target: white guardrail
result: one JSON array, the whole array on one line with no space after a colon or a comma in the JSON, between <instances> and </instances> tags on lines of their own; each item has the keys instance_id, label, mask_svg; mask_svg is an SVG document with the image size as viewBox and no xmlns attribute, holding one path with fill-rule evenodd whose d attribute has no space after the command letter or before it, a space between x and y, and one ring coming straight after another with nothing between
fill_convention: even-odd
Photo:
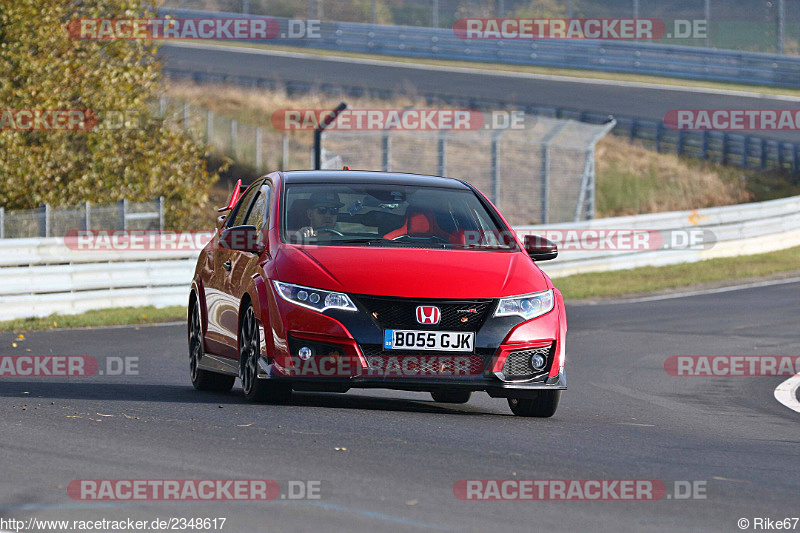
<instances>
[{"instance_id":1,"label":"white guardrail","mask_svg":"<svg viewBox=\"0 0 800 533\"><path fill-rule=\"evenodd\" d=\"M82 251L68 248L62 238L0 240L0 320L57 314L72 314L94 309L152 305L158 307L186 304L188 298L188 290L198 251ZM545 235L549 231L559 231L569 241L569 230L647 230L665 232L672 230L703 230L706 236L713 234L716 242L698 249L625 251L615 250L563 250L556 260L542 264L542 269L554 278L580 273L618 270L646 266L659 266L773 251L800 245L800 196L766 202L686 211L601 219L572 223L515 227L517 233Z\"/></svg>"}]
</instances>

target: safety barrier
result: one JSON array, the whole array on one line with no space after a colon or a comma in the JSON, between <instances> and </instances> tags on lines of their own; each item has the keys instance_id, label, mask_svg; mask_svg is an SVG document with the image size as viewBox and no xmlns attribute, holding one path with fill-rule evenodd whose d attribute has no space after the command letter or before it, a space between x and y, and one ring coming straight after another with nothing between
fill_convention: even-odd
<instances>
[{"instance_id":1,"label":"safety barrier","mask_svg":"<svg viewBox=\"0 0 800 533\"><path fill-rule=\"evenodd\" d=\"M69 249L60 238L40 239L8 239L0 241L0 320L34 316L46 316L52 313L71 314L93 309L149 305L160 306L185 305L198 251L85 251ZM695 210L593 220L584 222L514 228L521 235L584 229L605 230L619 229L665 231L693 230L713 234L716 242L711 246L701 246L697 249L624 251L618 250L563 250L558 259L540 265L553 278L574 274L693 262L714 258L762 253L800 245L800 196L765 202Z\"/></svg>"}]
</instances>

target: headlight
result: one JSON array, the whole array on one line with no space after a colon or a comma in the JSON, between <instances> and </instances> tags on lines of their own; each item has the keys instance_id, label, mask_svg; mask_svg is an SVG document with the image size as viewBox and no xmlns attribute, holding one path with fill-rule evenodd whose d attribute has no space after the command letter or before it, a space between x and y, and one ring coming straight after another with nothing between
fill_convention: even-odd
<instances>
[{"instance_id":1,"label":"headlight","mask_svg":"<svg viewBox=\"0 0 800 533\"><path fill-rule=\"evenodd\" d=\"M278 281L273 281L275 287L279 295L285 300L299 306L304 307L320 312L330 309L337 309L349 311L357 311L356 307L347 295L343 293L327 291Z\"/></svg>"},{"instance_id":2,"label":"headlight","mask_svg":"<svg viewBox=\"0 0 800 533\"><path fill-rule=\"evenodd\" d=\"M520 316L527 320L546 314L554 308L554 297L552 289L543 292L517 297L501 299L497 309L493 316L495 317L508 316Z\"/></svg>"}]
</instances>

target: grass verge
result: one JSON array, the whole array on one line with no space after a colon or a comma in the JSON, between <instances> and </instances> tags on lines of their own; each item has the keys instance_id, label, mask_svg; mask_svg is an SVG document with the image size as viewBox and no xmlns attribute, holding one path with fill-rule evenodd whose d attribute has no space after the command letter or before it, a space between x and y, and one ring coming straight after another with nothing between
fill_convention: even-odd
<instances>
[{"instance_id":1,"label":"grass verge","mask_svg":"<svg viewBox=\"0 0 800 533\"><path fill-rule=\"evenodd\" d=\"M94 310L79 314L71 315L58 315L54 314L47 317L18 319L7 321L0 321L0 331L22 331L85 327L89 328L93 327L121 325L150 324L186 320L186 308L182 306L173 306L162 308L148 307L132 307L113 309Z\"/></svg>"},{"instance_id":2,"label":"grass verge","mask_svg":"<svg viewBox=\"0 0 800 533\"><path fill-rule=\"evenodd\" d=\"M800 247L781 251L749 256L715 259L700 262L661 267L648 267L612 272L583 274L557 278L554 282L568 300L599 298L616 298L655 293L665 293L688 289L710 288L744 280L753 280L783 274L782 278L792 274L800 275ZM185 320L186 310L183 306L172 306L159 309L152 307L128 308L97 310L75 315L52 315L48 317L20 319L0 322L0 331L26 331L65 328L147 324Z\"/></svg>"},{"instance_id":3,"label":"grass verge","mask_svg":"<svg viewBox=\"0 0 800 533\"><path fill-rule=\"evenodd\" d=\"M785 274L795 273L800 277L800 246L780 251L756 255L714 259L699 262L659 267L646 267L610 272L581 274L554 279L554 283L562 292L566 299L616 298L655 293L668 293L686 289L698 289L719 287L734 281L751 280Z\"/></svg>"}]
</instances>

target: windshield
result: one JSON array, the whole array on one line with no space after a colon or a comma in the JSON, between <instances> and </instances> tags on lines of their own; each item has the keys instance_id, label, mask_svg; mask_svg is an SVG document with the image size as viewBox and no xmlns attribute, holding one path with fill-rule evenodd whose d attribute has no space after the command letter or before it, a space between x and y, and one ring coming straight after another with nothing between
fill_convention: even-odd
<instances>
[{"instance_id":1,"label":"windshield","mask_svg":"<svg viewBox=\"0 0 800 533\"><path fill-rule=\"evenodd\" d=\"M285 242L300 244L473 249L515 250L517 246L513 236L494 214L490 212L471 190L384 184L293 184L287 185L283 203L284 214L281 218L281 232Z\"/></svg>"}]
</instances>

